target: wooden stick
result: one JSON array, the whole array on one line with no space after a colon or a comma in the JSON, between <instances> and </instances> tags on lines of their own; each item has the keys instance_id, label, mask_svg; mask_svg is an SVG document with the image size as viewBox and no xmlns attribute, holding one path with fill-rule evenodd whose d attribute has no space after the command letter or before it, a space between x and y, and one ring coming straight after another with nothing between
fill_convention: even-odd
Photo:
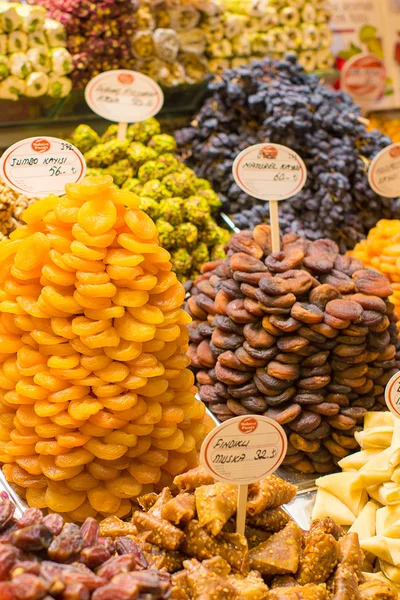
<instances>
[{"instance_id":1,"label":"wooden stick","mask_svg":"<svg viewBox=\"0 0 400 600\"><path fill-rule=\"evenodd\" d=\"M124 122L119 122L118 124L118 128L117 137L118 141L125 141L127 133L128 124Z\"/></svg>"},{"instance_id":2,"label":"wooden stick","mask_svg":"<svg viewBox=\"0 0 400 600\"><path fill-rule=\"evenodd\" d=\"M244 535L245 531L246 514L246 510L248 491L248 485L239 485L238 488L237 514L236 523L236 532L240 534L240 535Z\"/></svg>"},{"instance_id":3,"label":"wooden stick","mask_svg":"<svg viewBox=\"0 0 400 600\"><path fill-rule=\"evenodd\" d=\"M280 251L280 230L279 226L278 205L278 201L274 200L269 201L270 215L271 234L272 240L272 252L274 253Z\"/></svg>"}]
</instances>

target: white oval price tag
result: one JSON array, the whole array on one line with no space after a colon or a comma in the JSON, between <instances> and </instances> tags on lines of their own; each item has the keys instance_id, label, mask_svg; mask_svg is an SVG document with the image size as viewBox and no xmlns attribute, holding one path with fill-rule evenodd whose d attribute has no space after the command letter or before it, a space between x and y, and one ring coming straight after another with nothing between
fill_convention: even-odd
<instances>
[{"instance_id":1,"label":"white oval price tag","mask_svg":"<svg viewBox=\"0 0 400 600\"><path fill-rule=\"evenodd\" d=\"M386 404L389 409L396 417L400 418L400 371L392 376L386 386L385 391L385 400Z\"/></svg>"},{"instance_id":2,"label":"white oval price tag","mask_svg":"<svg viewBox=\"0 0 400 600\"><path fill-rule=\"evenodd\" d=\"M287 448L287 439L283 428L273 420L264 416L253 415L236 417L221 424L209 433L202 445L200 459L202 465L216 480L239 485L244 485L256 482L274 472L281 464L286 454Z\"/></svg>"},{"instance_id":3,"label":"white oval price tag","mask_svg":"<svg viewBox=\"0 0 400 600\"><path fill-rule=\"evenodd\" d=\"M55 137L30 137L13 145L5 151L0 160L0 173L3 180L15 191L28 197L35 197L42 198L51 194L59 196L64 195L66 183L78 183L86 174L86 165L84 157L76 147L69 143Z\"/></svg>"},{"instance_id":4,"label":"white oval price tag","mask_svg":"<svg viewBox=\"0 0 400 600\"><path fill-rule=\"evenodd\" d=\"M278 201L292 197L302 189L307 179L307 170L304 162L298 154L289 148L280 144L266 143L251 146L241 152L236 158L233 164L233 176L238 186L246 193L258 199L268 201L274 200Z\"/></svg>"},{"instance_id":5,"label":"white oval price tag","mask_svg":"<svg viewBox=\"0 0 400 600\"><path fill-rule=\"evenodd\" d=\"M370 53L360 53L346 61L341 71L341 88L352 97L354 101L362 105L366 103L371 103L383 96L385 87L386 77L386 70L385 65L379 57Z\"/></svg>"},{"instance_id":6,"label":"white oval price tag","mask_svg":"<svg viewBox=\"0 0 400 600\"><path fill-rule=\"evenodd\" d=\"M113 70L99 74L88 83L85 90L85 98L88 105L96 114L110 121L130 123L139 122L156 115L162 108L164 100L163 92L158 84L149 77L139 72L128 70Z\"/></svg>"},{"instance_id":7,"label":"white oval price tag","mask_svg":"<svg viewBox=\"0 0 400 600\"><path fill-rule=\"evenodd\" d=\"M368 173L368 178L371 188L379 195L390 198L394 198L400 196L400 143L396 143L388 146L379 152L371 162Z\"/></svg>"}]
</instances>

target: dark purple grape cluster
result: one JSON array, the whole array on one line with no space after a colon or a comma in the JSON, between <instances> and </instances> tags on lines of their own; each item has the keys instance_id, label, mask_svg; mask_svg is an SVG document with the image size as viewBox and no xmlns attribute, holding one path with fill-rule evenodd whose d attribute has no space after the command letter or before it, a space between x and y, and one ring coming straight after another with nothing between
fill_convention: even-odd
<instances>
[{"instance_id":1,"label":"dark purple grape cluster","mask_svg":"<svg viewBox=\"0 0 400 600\"><path fill-rule=\"evenodd\" d=\"M223 210L232 215L237 226L242 229L252 228L269 217L269 204L256 200L241 191L233 179L232 164L238 153L250 145L267 141L285 145L298 152L305 162L308 170L308 180L303 190L291 199L280 203L280 220L283 233L291 230L312 240L328 237L338 243L342 252L352 248L380 218L398 218L400 214L400 201L379 197L369 186L367 176L368 162L383 148L392 141L377 130L367 131L360 119L360 110L347 95L324 86L317 76L305 74L296 61L295 55L288 55L285 60L273 61L268 59L235 69L225 71L209 84L210 96L190 126L176 132L177 143L184 149L187 163L200 176L208 179L224 203Z\"/></svg>"}]
</instances>

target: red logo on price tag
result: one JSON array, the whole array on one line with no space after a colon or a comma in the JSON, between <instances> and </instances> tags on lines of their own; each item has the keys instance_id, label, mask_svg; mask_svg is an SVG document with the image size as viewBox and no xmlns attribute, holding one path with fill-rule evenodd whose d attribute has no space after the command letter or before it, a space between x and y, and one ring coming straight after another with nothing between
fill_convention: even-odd
<instances>
[{"instance_id":1,"label":"red logo on price tag","mask_svg":"<svg viewBox=\"0 0 400 600\"><path fill-rule=\"evenodd\" d=\"M49 142L45 139L40 139L40 138L34 140L31 145L32 149L36 152L41 153L47 152L50 148L51 147L50 142Z\"/></svg>"},{"instance_id":2,"label":"red logo on price tag","mask_svg":"<svg viewBox=\"0 0 400 600\"><path fill-rule=\"evenodd\" d=\"M400 156L400 148L399 146L395 146L390 149L389 154L392 158L396 158Z\"/></svg>"},{"instance_id":3,"label":"red logo on price tag","mask_svg":"<svg viewBox=\"0 0 400 600\"><path fill-rule=\"evenodd\" d=\"M118 81L123 84L131 84L134 82L134 78L133 75L126 73L121 73L118 77Z\"/></svg>"},{"instance_id":4,"label":"red logo on price tag","mask_svg":"<svg viewBox=\"0 0 400 600\"><path fill-rule=\"evenodd\" d=\"M257 420L253 417L245 417L239 424L239 430L243 433L251 433L257 429L258 425Z\"/></svg>"}]
</instances>

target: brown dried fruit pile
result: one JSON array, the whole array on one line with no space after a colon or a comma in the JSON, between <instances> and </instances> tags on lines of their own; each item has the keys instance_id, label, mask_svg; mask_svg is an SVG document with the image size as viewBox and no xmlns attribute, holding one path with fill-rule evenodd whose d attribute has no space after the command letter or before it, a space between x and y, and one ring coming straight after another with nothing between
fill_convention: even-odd
<instances>
[{"instance_id":1,"label":"brown dried fruit pile","mask_svg":"<svg viewBox=\"0 0 400 600\"><path fill-rule=\"evenodd\" d=\"M0 507L0 600L50 600L54 598L65 600L131 600L139 599L162 600L170 597L171 587L169 574L149 568L143 553L139 546L127 536L113 538L99 536L100 526L92 517L87 518L81 527L71 523L64 523L62 516L55 514L43 515L38 508L29 508L18 521L14 517L15 506L8 499L1 499Z\"/></svg>"},{"instance_id":2,"label":"brown dried fruit pile","mask_svg":"<svg viewBox=\"0 0 400 600\"><path fill-rule=\"evenodd\" d=\"M285 426L289 441L288 452L285 463L302 472L329 473L337 461L357 448L353 435L361 426L366 410L384 410L384 387L389 379L399 368L396 317L393 304L387 298L393 293L386 277L372 270L364 268L360 260L339 254L337 245L329 240L308 241L294 234L283 236L283 251L273 254L270 250L270 233L268 225L259 225L251 232L243 232L232 237L227 249L227 260L206 264L196 281L186 307L194 320L190 327L191 346L188 351L200 385L200 397L222 421L237 415L257 413L267 415Z\"/></svg>"}]
</instances>

